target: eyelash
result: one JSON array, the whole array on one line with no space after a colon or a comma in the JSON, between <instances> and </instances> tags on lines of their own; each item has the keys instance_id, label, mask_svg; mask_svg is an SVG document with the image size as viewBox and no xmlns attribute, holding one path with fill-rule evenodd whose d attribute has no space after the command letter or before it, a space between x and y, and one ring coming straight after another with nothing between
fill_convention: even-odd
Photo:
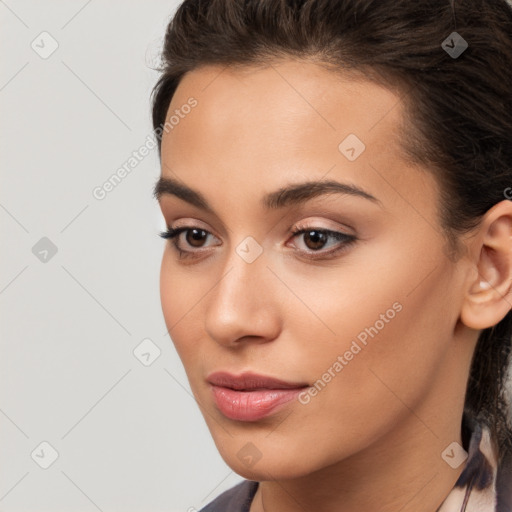
<instances>
[{"instance_id":1,"label":"eyelash","mask_svg":"<svg viewBox=\"0 0 512 512\"><path fill-rule=\"evenodd\" d=\"M319 251L298 251L311 259L327 259L345 251L358 240L356 236L340 232L312 227L297 227L291 234L292 238L302 234L313 232L320 233L336 240L342 242L336 249L327 251L317 250ZM200 248L198 251L189 251L181 249L178 245L179 235L183 232L191 231L195 229L200 231L204 231L207 235L211 233L204 229L196 226L189 226L187 227L180 227L175 229L168 227L167 231L160 232L159 236L172 242L173 249L177 251L180 259L191 258L195 258L200 257L194 253L202 252ZM320 256L311 256L311 254L317 254Z\"/></svg>"}]
</instances>

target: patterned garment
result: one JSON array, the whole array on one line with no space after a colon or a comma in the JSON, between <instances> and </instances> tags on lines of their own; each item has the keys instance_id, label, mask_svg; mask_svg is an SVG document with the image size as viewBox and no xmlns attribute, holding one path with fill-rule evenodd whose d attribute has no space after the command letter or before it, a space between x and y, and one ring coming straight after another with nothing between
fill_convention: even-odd
<instances>
[{"instance_id":1,"label":"patterned garment","mask_svg":"<svg viewBox=\"0 0 512 512\"><path fill-rule=\"evenodd\" d=\"M499 468L497 454L491 441L491 436L489 428L463 415L463 427L469 431L470 437L468 455L464 469L451 492L436 512L512 512L512 461L503 462Z\"/></svg>"},{"instance_id":2,"label":"patterned garment","mask_svg":"<svg viewBox=\"0 0 512 512\"><path fill-rule=\"evenodd\" d=\"M463 427L467 431L469 439L468 457L465 462L465 466L454 487L442 504L435 512L512 512L512 459L498 467L498 459L492 443L490 433L488 428L463 416ZM246 480L226 491L205 507L199 512L249 512L252 501L258 487L258 482Z\"/></svg>"}]
</instances>

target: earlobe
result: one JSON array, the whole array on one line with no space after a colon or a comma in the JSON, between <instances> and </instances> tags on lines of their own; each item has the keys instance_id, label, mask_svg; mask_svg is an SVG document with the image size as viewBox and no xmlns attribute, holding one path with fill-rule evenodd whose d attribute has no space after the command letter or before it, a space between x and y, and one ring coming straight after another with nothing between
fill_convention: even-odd
<instances>
[{"instance_id":1,"label":"earlobe","mask_svg":"<svg viewBox=\"0 0 512 512\"><path fill-rule=\"evenodd\" d=\"M472 329L481 330L493 326L500 322L512 308L512 202L507 200L497 204L486 213L481 222L476 234L472 239L472 252L475 256L474 261L476 265L475 269L468 278L467 291L462 305L461 316L461 322Z\"/></svg>"}]
</instances>

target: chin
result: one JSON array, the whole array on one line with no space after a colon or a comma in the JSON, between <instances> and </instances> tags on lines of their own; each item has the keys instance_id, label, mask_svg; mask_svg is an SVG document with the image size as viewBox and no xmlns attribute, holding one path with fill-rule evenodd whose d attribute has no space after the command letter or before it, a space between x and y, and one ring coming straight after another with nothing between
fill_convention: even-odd
<instances>
[{"instance_id":1,"label":"chin","mask_svg":"<svg viewBox=\"0 0 512 512\"><path fill-rule=\"evenodd\" d=\"M262 456L259 460L248 461L240 460L237 453L221 454L222 458L233 471L247 480L261 481L285 480L298 478L306 476L318 469L308 465L304 465L304 459L298 454L296 458L286 456L278 450L276 450L272 459L266 458Z\"/></svg>"}]
</instances>

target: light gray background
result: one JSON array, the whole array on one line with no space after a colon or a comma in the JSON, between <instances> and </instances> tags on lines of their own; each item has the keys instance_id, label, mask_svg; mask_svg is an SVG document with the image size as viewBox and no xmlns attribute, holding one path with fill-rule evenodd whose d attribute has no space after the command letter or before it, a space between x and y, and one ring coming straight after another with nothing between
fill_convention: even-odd
<instances>
[{"instance_id":1,"label":"light gray background","mask_svg":"<svg viewBox=\"0 0 512 512\"><path fill-rule=\"evenodd\" d=\"M150 68L155 66L167 22L179 3L174 0L135 1L106 0L0 0L0 99L1 103L0 134L1 183L0 188L1 269L0 276L0 379L0 512L70 511L160 511L173 512L198 510L222 491L242 480L220 458L190 391L186 376L165 329L159 298L159 267L164 241L156 235L164 226L150 191L160 171L157 150L152 150L103 201L93 198L92 190L103 183L144 143L151 132L149 94L159 74ZM162 353L146 367L132 351L147 337ZM58 248L53 257L38 245L34 255L31 249L45 236ZM50 51L52 43L46 30L59 46L48 58L42 58L31 46L33 42L39 52ZM39 465L51 462L51 449L40 443L47 442L58 452L58 458L45 470Z\"/></svg>"},{"instance_id":2,"label":"light gray background","mask_svg":"<svg viewBox=\"0 0 512 512\"><path fill-rule=\"evenodd\" d=\"M1 171L0 198L1 261L0 282L0 512L110 511L193 512L241 480L220 458L192 395L183 369L166 331L160 307L158 275L163 242L157 235L164 225L151 191L160 169L155 149L103 200L94 199L93 193L144 144L151 131L149 94L159 75L150 68L156 66L165 28L178 3L174 0L123 2L119 0L0 0L0 155ZM145 366L134 354L134 349L149 338L151 365ZM45 236L57 247L57 253L44 259L38 242ZM40 466L51 461L51 450L43 442L49 443L59 456L46 470ZM45 59L39 55L51 49L53 39L59 47Z\"/></svg>"}]
</instances>

